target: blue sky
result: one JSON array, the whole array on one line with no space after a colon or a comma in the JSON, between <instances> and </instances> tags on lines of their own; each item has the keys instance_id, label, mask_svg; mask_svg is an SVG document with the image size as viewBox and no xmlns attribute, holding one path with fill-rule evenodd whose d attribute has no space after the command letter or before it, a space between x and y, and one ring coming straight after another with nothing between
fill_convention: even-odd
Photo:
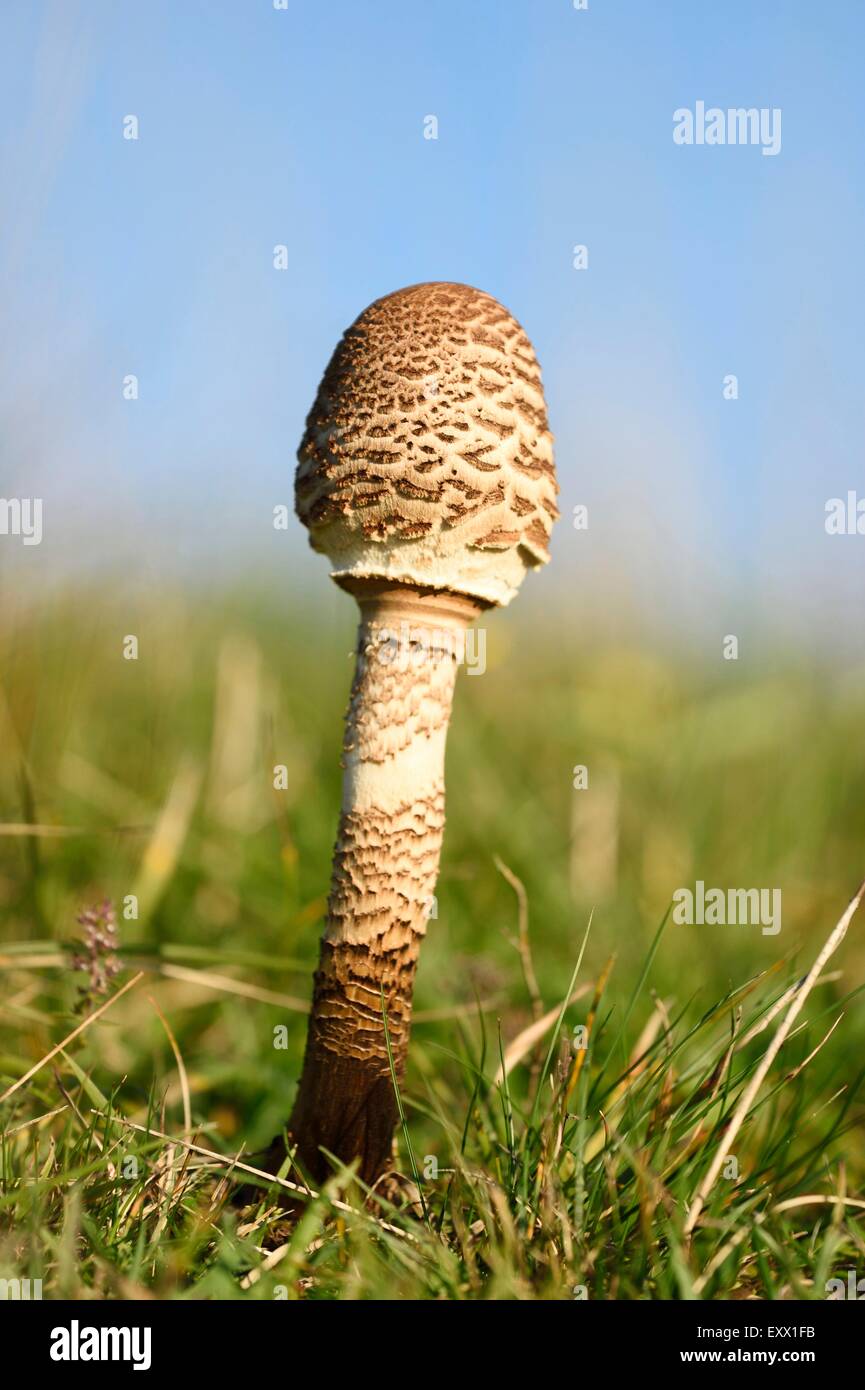
<instances>
[{"instance_id":1,"label":"blue sky","mask_svg":"<svg viewBox=\"0 0 865 1390\"><path fill-rule=\"evenodd\" d=\"M683 622L764 620L828 629L861 616L864 537L826 537L825 500L865 486L862 304L865 189L863 170L865 7L856 0L696 3L692 0L592 0L582 13L569 0L291 1L280 11L268 0L92 0L51 4L5 0L0 48L0 170L9 199L0 238L5 329L0 394L3 423L0 493L44 497L45 541L15 557L26 575L111 563L146 581L163 574L281 565L296 582L326 584L322 560L307 554L302 530L273 533L271 507L291 498L294 451L321 372L342 329L376 296L421 279L466 280L502 298L532 336L544 371L563 497L548 587L601 607L623 601ZM706 106L781 108L782 147L774 158L751 146L679 147L672 140L674 110ZM590 531L576 534L568 522L575 504L589 504ZM139 376L139 400L122 399L125 374ZM725 374L739 377L739 400L722 399ZM139 117L139 140L122 139L123 117ZM273 245L288 246L288 270L273 269ZM588 246L588 269L572 268L573 245ZM426 116L437 116L438 140L423 139Z\"/></svg>"}]
</instances>

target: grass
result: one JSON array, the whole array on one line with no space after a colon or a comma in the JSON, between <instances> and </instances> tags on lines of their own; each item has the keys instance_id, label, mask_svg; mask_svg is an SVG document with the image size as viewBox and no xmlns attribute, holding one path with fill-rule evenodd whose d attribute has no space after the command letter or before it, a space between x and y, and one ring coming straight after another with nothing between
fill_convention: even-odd
<instances>
[{"instance_id":1,"label":"grass","mask_svg":"<svg viewBox=\"0 0 865 1390\"><path fill-rule=\"evenodd\" d=\"M422 956L394 1174L371 1202L344 1170L289 1223L263 1184L260 1200L239 1211L229 1196L289 1113L299 1066L338 803L340 722L350 680L351 606L343 597L307 616L246 595L182 598L166 592L159 601L84 595L55 599L0 630L0 976L0 1091L5 1091L0 1176L0 1278L42 1278L45 1297L546 1299L825 1298L826 1282L863 1263L862 938L856 919L805 993L805 979L865 869L865 771L857 751L865 708L863 671L825 669L779 654L761 664L700 662L647 641L576 639L570 614L544 624L499 614L488 623L487 673L461 677L448 754L449 820L436 908ZM673 891L700 878L708 885L782 888L783 928L678 926L668 911ZM81 909L108 897L117 909L122 969L105 994L78 1001L87 973L73 969ZM801 1009L774 1057L772 1043L792 1008ZM123 636L139 636L138 661L122 659ZM573 768L589 767L589 790L573 790ZM286 790L273 789L274 766L284 766Z\"/></svg>"}]
</instances>

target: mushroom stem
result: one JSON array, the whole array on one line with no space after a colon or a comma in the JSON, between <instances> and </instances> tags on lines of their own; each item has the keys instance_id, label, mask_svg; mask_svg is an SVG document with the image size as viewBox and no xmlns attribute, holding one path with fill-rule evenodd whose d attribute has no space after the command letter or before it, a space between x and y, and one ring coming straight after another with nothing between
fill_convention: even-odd
<instances>
[{"instance_id":1,"label":"mushroom stem","mask_svg":"<svg viewBox=\"0 0 865 1390\"><path fill-rule=\"evenodd\" d=\"M332 1169L322 1150L347 1163L359 1158L359 1174L366 1183L373 1183L389 1164L397 1109L384 1029L383 1000L396 1077L402 1079L409 1038L413 987L419 949L433 905L445 815L444 751L457 668L463 656L466 627L482 606L460 595L353 579L345 584L357 597L361 611L354 678L343 740L343 794L326 921L315 984L303 1070L289 1129L303 1171L318 1182Z\"/></svg>"}]
</instances>

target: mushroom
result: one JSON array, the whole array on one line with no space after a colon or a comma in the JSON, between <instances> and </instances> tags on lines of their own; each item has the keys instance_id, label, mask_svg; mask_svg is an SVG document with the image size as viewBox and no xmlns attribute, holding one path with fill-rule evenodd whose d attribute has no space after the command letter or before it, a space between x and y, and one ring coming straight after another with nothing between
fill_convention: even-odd
<instances>
[{"instance_id":1,"label":"mushroom","mask_svg":"<svg viewBox=\"0 0 865 1390\"><path fill-rule=\"evenodd\" d=\"M309 530L311 546L330 557L333 578L361 607L355 670L344 734L342 806L303 1069L288 1131L302 1170L317 1182L332 1169L326 1155L357 1164L361 1179L372 1184L388 1165L398 1110L391 1069L402 1078L408 1045L415 971L436 885L444 821L444 752L454 686L467 624L485 609L510 603L528 569L546 563L557 488L540 371L529 339L507 310L485 292L456 283L427 283L405 288L372 303L345 332L325 372L298 453L296 511Z\"/></svg>"}]
</instances>

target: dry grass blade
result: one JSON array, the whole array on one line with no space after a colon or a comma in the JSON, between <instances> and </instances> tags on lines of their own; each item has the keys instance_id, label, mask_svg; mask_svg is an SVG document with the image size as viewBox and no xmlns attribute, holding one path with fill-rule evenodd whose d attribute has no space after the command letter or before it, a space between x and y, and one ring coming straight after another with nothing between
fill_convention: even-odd
<instances>
[{"instance_id":1,"label":"dry grass blade","mask_svg":"<svg viewBox=\"0 0 865 1390\"><path fill-rule=\"evenodd\" d=\"M722 1266L730 1255L743 1243L750 1233L749 1225L742 1225L728 1241L717 1251L701 1274L694 1281L692 1291L695 1296L699 1295L717 1270ZM761 1223L762 1217L757 1213L756 1220L757 1224Z\"/></svg>"},{"instance_id":2,"label":"dry grass blade","mask_svg":"<svg viewBox=\"0 0 865 1390\"><path fill-rule=\"evenodd\" d=\"M562 1005L558 1004L518 1034L506 1049L503 1060L496 1072L493 1082L494 1086L501 1085L504 1080L549 1030L562 1013ZM573 991L565 1007L568 1007L586 994L591 987L587 984Z\"/></svg>"},{"instance_id":3,"label":"dry grass blade","mask_svg":"<svg viewBox=\"0 0 865 1390\"><path fill-rule=\"evenodd\" d=\"M814 1058L821 1050L840 1023L844 1015L842 1013L835 1021L821 1040L802 1062L800 1063L788 1073L784 1079L785 1083L789 1082L795 1079Z\"/></svg>"},{"instance_id":4,"label":"dry grass blade","mask_svg":"<svg viewBox=\"0 0 865 1390\"><path fill-rule=\"evenodd\" d=\"M91 1113L105 1117L112 1121L126 1126L148 1137L160 1139L171 1145L180 1145L191 1153L204 1157L216 1165L257 1177L288 1190L305 1200L318 1200L323 1194L313 1189L276 1176L272 1173L245 1163L235 1156L226 1156L185 1139L171 1136L164 1132L143 1126L123 1117L113 1115L105 1116L105 1112L93 1109ZM375 1217L334 1197L326 1197L328 1203L336 1209L369 1221L391 1234L416 1243L415 1237L398 1227Z\"/></svg>"},{"instance_id":5,"label":"dry grass blade","mask_svg":"<svg viewBox=\"0 0 865 1390\"><path fill-rule=\"evenodd\" d=\"M740 1050L767 1028L786 1005L795 995L804 982L804 977L788 988L775 1002L763 1018L759 1019L756 1024L751 1027L738 1042L736 1050ZM817 979L815 985L836 980L841 977L841 972L831 972Z\"/></svg>"},{"instance_id":6,"label":"dry grass blade","mask_svg":"<svg viewBox=\"0 0 865 1390\"><path fill-rule=\"evenodd\" d=\"M0 970L23 970L50 968L62 968L66 963L64 956L58 950L35 955L0 954Z\"/></svg>"},{"instance_id":7,"label":"dry grass blade","mask_svg":"<svg viewBox=\"0 0 865 1390\"><path fill-rule=\"evenodd\" d=\"M686 1236L692 1232L731 1147L776 1056L807 999L823 967L843 940L850 922L865 893L865 881L863 881L818 956L794 997L788 1010L768 1049L745 1090L727 1127L714 1158L697 1191L682 1230Z\"/></svg>"},{"instance_id":8,"label":"dry grass blade","mask_svg":"<svg viewBox=\"0 0 865 1390\"><path fill-rule=\"evenodd\" d=\"M289 1243L283 1243L267 1253L260 1267L249 1271L240 1281L240 1287L245 1290L254 1286L260 1279L263 1273L268 1272L277 1266L287 1254L291 1247Z\"/></svg>"},{"instance_id":9,"label":"dry grass blade","mask_svg":"<svg viewBox=\"0 0 865 1390\"><path fill-rule=\"evenodd\" d=\"M68 1107L64 1104L41 1115L32 1118L24 1122L5 1131L5 1138L9 1138L14 1135L26 1129L49 1120L66 1111Z\"/></svg>"},{"instance_id":10,"label":"dry grass blade","mask_svg":"<svg viewBox=\"0 0 865 1390\"><path fill-rule=\"evenodd\" d=\"M6 823L0 824L0 836L9 837L19 837L32 836L46 838L62 837L88 833L85 829L78 827L71 827L23 822L21 823Z\"/></svg>"},{"instance_id":11,"label":"dry grass blade","mask_svg":"<svg viewBox=\"0 0 865 1390\"><path fill-rule=\"evenodd\" d=\"M819 1194L807 1194L782 1201L772 1208L772 1212L776 1213L812 1205L833 1205L839 1213L845 1206L865 1210L865 1201L835 1195ZM693 1286L694 1295L699 1295L717 1270L721 1267L729 1256L749 1236L750 1232L748 1225L743 1225L714 1255L705 1269L696 1279ZM762 1224L764 1220L762 1213L756 1213L755 1218L756 1224Z\"/></svg>"},{"instance_id":12,"label":"dry grass blade","mask_svg":"<svg viewBox=\"0 0 865 1390\"><path fill-rule=\"evenodd\" d=\"M184 1116L184 1135L189 1135L192 1131L190 1088L186 1068L174 1034L164 1014L154 999L148 995L147 997L157 1014L164 1028L176 1060L181 1091Z\"/></svg>"},{"instance_id":13,"label":"dry grass blade","mask_svg":"<svg viewBox=\"0 0 865 1390\"><path fill-rule=\"evenodd\" d=\"M614 953L608 959L598 979L586 1023L586 1043L576 1054L562 1105L566 1108L579 1079L587 1052L598 1009L611 972L615 961Z\"/></svg>"},{"instance_id":14,"label":"dry grass blade","mask_svg":"<svg viewBox=\"0 0 865 1390\"><path fill-rule=\"evenodd\" d=\"M169 978L230 994L301 1013L309 1013L309 1002L220 975L172 964L161 964L157 967L160 975Z\"/></svg>"},{"instance_id":15,"label":"dry grass blade","mask_svg":"<svg viewBox=\"0 0 865 1390\"><path fill-rule=\"evenodd\" d=\"M181 762L144 853L139 873L133 889L139 900L139 914L145 918L152 912L166 888L173 874L186 838L200 789L202 775L198 765L188 758L183 758Z\"/></svg>"},{"instance_id":16,"label":"dry grass blade","mask_svg":"<svg viewBox=\"0 0 865 1390\"><path fill-rule=\"evenodd\" d=\"M496 854L493 860L498 871L505 879L515 892L518 905L518 938L514 944L519 952L524 978L531 1001L534 1020L537 1022L543 1014L543 1004L534 969L528 927L528 898L524 884Z\"/></svg>"},{"instance_id":17,"label":"dry grass blade","mask_svg":"<svg viewBox=\"0 0 865 1390\"><path fill-rule=\"evenodd\" d=\"M305 1014L310 1011L308 1001L226 976L170 963L155 961L147 964L147 970L167 978ZM40 954L26 955L0 953L0 970L21 970L51 968L65 968L69 960L59 949ZM476 1012L476 1006L467 1005L461 1010L445 1010L423 1016L415 1016L415 1023L431 1016L448 1018L463 1013L470 1015ZM497 1006L496 1001L485 1001L482 1006L488 1012Z\"/></svg>"},{"instance_id":18,"label":"dry grass blade","mask_svg":"<svg viewBox=\"0 0 865 1390\"><path fill-rule=\"evenodd\" d=\"M808 1194L785 1200L775 1206L772 1210L777 1213L809 1205L832 1205L839 1209L847 1206L859 1209L865 1210L865 1200L850 1198L828 1194Z\"/></svg>"},{"instance_id":19,"label":"dry grass blade","mask_svg":"<svg viewBox=\"0 0 865 1390\"><path fill-rule=\"evenodd\" d=\"M0 1097L0 1103L4 1102L36 1075L44 1066L65 1048L88 1027L107 1012L122 996L139 983L145 972L139 972L124 985L101 1006L81 1022L78 1026L13 1084Z\"/></svg>"}]
</instances>

